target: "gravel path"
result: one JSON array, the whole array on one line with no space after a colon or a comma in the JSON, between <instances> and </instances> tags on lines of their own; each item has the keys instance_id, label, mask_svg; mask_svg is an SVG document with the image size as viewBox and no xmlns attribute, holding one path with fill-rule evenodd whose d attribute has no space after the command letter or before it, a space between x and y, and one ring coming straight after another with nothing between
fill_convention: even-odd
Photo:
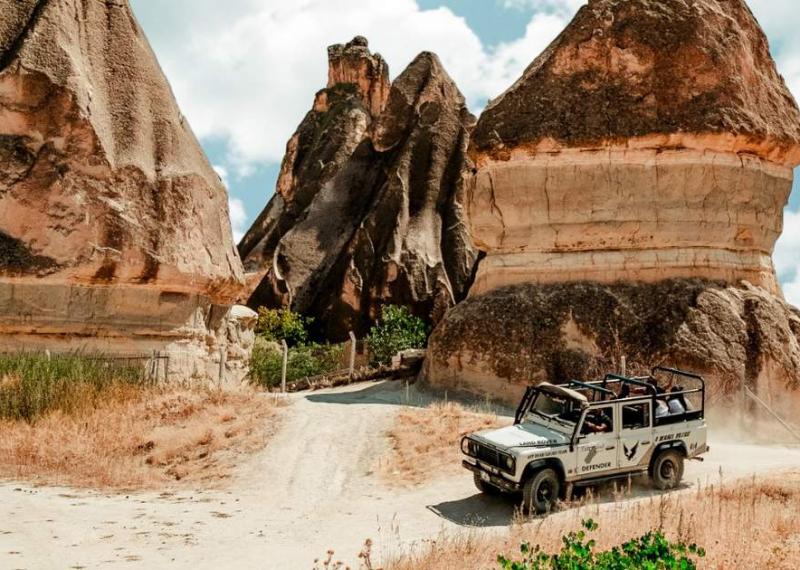
<instances>
[{"instance_id":1,"label":"gravel path","mask_svg":"<svg viewBox=\"0 0 800 570\"><path fill-rule=\"evenodd\" d=\"M237 477L225 491L142 493L126 496L53 488L38 488L12 483L0 484L0 568L17 569L120 568L255 569L308 570L332 546L352 563L364 539L374 538L379 555L387 555L445 532L476 526L491 531L508 526L513 514L512 502L477 496L466 472L442 478L415 489L388 488L373 471L378 458L388 451L383 434L408 396L398 383L372 383L293 396L281 429L266 449L241 468ZM800 449L757 447L714 443L705 463L690 462L685 479L690 485L699 480L718 481L721 469L728 478L800 467Z\"/></svg>"}]
</instances>

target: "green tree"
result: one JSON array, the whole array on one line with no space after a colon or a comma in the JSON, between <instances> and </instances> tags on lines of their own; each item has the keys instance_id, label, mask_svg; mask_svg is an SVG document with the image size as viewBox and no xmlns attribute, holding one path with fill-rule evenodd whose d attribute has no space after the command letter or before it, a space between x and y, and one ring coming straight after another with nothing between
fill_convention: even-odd
<instances>
[{"instance_id":1,"label":"green tree","mask_svg":"<svg viewBox=\"0 0 800 570\"><path fill-rule=\"evenodd\" d=\"M367 339L371 362L375 364L388 363L394 355L401 351L414 348L422 348L426 345L429 329L423 320L411 314L406 307L391 305L383 306L380 320L371 330Z\"/></svg>"},{"instance_id":2,"label":"green tree","mask_svg":"<svg viewBox=\"0 0 800 570\"><path fill-rule=\"evenodd\" d=\"M292 382L303 378L333 373L343 368L344 345L311 344L297 346L289 349L287 364L287 382ZM250 377L252 382L264 388L272 388L280 386L282 373L283 353L274 344L258 339L253 349L250 361Z\"/></svg>"},{"instance_id":3,"label":"green tree","mask_svg":"<svg viewBox=\"0 0 800 570\"><path fill-rule=\"evenodd\" d=\"M527 542L521 545L522 560L513 560L501 555L498 559L501 570L696 570L697 566L693 558L703 558L706 552L695 544L670 543L661 532L653 531L605 552L595 552L596 541L587 538L587 533L597 530L598 526L592 519L583 521L584 530L570 533L562 538L563 546L558 554L550 554L543 552L539 546L532 547Z\"/></svg>"},{"instance_id":4,"label":"green tree","mask_svg":"<svg viewBox=\"0 0 800 570\"><path fill-rule=\"evenodd\" d=\"M288 345L293 346L304 345L308 340L308 328L314 319L305 317L287 308L277 309L271 309L264 307L258 307L258 318L255 330L256 334L265 340L275 342L286 341Z\"/></svg>"}]
</instances>

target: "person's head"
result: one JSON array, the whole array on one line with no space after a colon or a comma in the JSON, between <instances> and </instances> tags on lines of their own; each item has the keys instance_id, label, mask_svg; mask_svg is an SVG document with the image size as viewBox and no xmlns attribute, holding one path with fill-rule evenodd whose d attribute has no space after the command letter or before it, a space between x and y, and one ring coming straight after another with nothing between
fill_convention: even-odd
<instances>
[{"instance_id":1,"label":"person's head","mask_svg":"<svg viewBox=\"0 0 800 570\"><path fill-rule=\"evenodd\" d=\"M623 399L629 397L631 392L630 386L626 383L623 383L623 384L620 390L619 397L621 399Z\"/></svg>"}]
</instances>

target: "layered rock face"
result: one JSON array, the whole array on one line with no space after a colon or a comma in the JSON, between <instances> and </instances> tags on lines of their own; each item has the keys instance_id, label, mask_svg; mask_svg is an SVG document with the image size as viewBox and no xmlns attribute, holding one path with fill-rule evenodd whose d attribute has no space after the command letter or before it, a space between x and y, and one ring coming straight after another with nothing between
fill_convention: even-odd
<instances>
[{"instance_id":1,"label":"layered rock face","mask_svg":"<svg viewBox=\"0 0 800 570\"><path fill-rule=\"evenodd\" d=\"M792 167L800 163L800 114L769 54L767 40L742 0L628 1L597 0L582 9L570 25L509 90L489 105L474 131L471 152L479 168L471 193L469 210L474 240L489 255L480 268L473 295L512 283L590 280L612 283L618 280L656 281L676 277L701 277L735 283L742 278L778 294L771 254L782 229L782 213L791 189Z\"/></svg>"},{"instance_id":2,"label":"layered rock face","mask_svg":"<svg viewBox=\"0 0 800 570\"><path fill-rule=\"evenodd\" d=\"M45 348L137 353L165 349L173 355L172 373L205 377L207 365L214 370L219 344L225 344L228 309L244 287L242 266L232 242L225 190L178 109L169 86L126 1L63 0L2 0L0 15L0 350Z\"/></svg>"},{"instance_id":3,"label":"layered rock face","mask_svg":"<svg viewBox=\"0 0 800 570\"><path fill-rule=\"evenodd\" d=\"M623 353L640 365L662 362L708 372L715 387L749 384L776 394L797 380L797 313L783 302L771 258L792 184L792 168L800 162L800 113L771 58L765 37L743 0L592 0L511 88L488 106L473 134L470 153L477 167L469 190L469 218L475 244L488 255L480 263L470 299L453 311L433 336L428 378L435 384L503 395L512 400L529 380L557 380L598 372Z\"/></svg>"},{"instance_id":4,"label":"layered rock face","mask_svg":"<svg viewBox=\"0 0 800 570\"><path fill-rule=\"evenodd\" d=\"M388 70L380 56L370 54L362 37L346 45L329 47L329 87L317 94L314 106L289 142L274 198L238 246L254 290L248 305L286 306L315 318L321 332L329 339L345 339L349 330L364 334L385 302L405 305L417 314L434 321L467 292L476 256L468 234L464 213L467 131L474 123L462 96L433 53L421 53L388 89Z\"/></svg>"},{"instance_id":5,"label":"layered rock face","mask_svg":"<svg viewBox=\"0 0 800 570\"><path fill-rule=\"evenodd\" d=\"M788 402L786 389L800 389L800 312L761 288L747 284L735 285L690 279L678 279L649 283L602 284L594 282L512 285L469 299L451 310L432 336L426 373L434 385L517 403L528 384L543 381L562 382L574 379L593 379L618 370L622 355L628 359L630 373L643 374L656 364L682 367L705 374L713 398L725 393L737 393L743 383L779 408Z\"/></svg>"}]
</instances>

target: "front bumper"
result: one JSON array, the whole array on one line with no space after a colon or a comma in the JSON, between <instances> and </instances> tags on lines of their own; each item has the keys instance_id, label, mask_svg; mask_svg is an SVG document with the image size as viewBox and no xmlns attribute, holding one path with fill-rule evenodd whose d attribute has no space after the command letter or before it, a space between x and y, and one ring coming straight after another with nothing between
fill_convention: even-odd
<instances>
[{"instance_id":1,"label":"front bumper","mask_svg":"<svg viewBox=\"0 0 800 570\"><path fill-rule=\"evenodd\" d=\"M474 464L466 460L462 460L462 466L465 468L480 476L482 480L504 491L512 493L520 491L520 485L506 479L501 476L491 472L476 464Z\"/></svg>"}]
</instances>

